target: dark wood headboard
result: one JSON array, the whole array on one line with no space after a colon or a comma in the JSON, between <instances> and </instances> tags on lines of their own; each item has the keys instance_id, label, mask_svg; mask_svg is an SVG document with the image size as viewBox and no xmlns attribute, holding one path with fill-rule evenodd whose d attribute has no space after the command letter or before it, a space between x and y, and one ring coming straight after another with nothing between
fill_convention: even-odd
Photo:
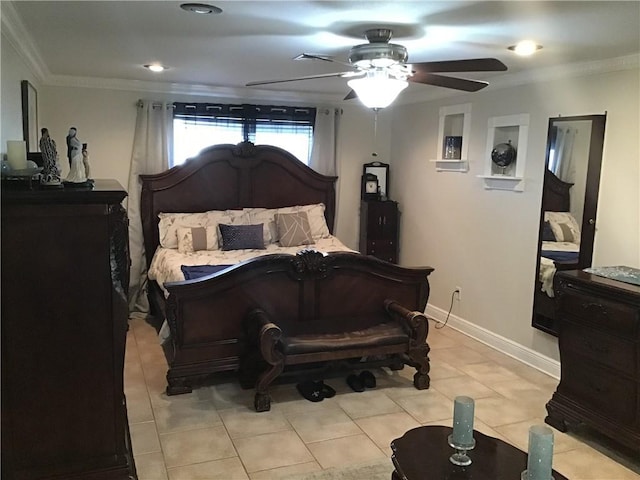
<instances>
[{"instance_id":1,"label":"dark wood headboard","mask_svg":"<svg viewBox=\"0 0 640 480\"><path fill-rule=\"evenodd\" d=\"M545 169L545 173L543 189L542 204L542 212L550 211L565 212L570 211L570 189L575 184L565 182L561 180L553 173L549 169Z\"/></svg>"},{"instance_id":2,"label":"dark wood headboard","mask_svg":"<svg viewBox=\"0 0 640 480\"><path fill-rule=\"evenodd\" d=\"M139 176L142 183L141 203L140 207L147 265L148 267L159 243L158 213L193 212L203 212L213 210L239 209L252 207L277 208L289 206L322 203L326 206L325 215L329 229L333 234L335 211L335 184L337 177L324 176L314 171L288 152L277 147L244 142L237 145L225 144L212 146L201 151L198 156L188 159L183 165L174 167L160 174Z\"/></svg>"}]
</instances>

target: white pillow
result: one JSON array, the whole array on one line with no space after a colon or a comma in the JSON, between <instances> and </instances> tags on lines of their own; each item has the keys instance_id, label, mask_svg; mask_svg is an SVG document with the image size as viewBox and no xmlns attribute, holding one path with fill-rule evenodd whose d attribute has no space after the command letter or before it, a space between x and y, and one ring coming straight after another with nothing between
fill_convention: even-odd
<instances>
[{"instance_id":1,"label":"white pillow","mask_svg":"<svg viewBox=\"0 0 640 480\"><path fill-rule=\"evenodd\" d=\"M177 229L183 227L200 227L209 225L208 215L206 211L199 213L159 213L159 235L160 245L165 248L178 248Z\"/></svg>"},{"instance_id":2,"label":"white pillow","mask_svg":"<svg viewBox=\"0 0 640 480\"><path fill-rule=\"evenodd\" d=\"M248 216L250 224L263 224L263 236L264 244L266 245L278 242L278 236L275 218L275 214L278 213L278 209L254 208L245 208L244 213Z\"/></svg>"},{"instance_id":3,"label":"white pillow","mask_svg":"<svg viewBox=\"0 0 640 480\"><path fill-rule=\"evenodd\" d=\"M159 213L159 235L160 245L165 248L178 248L177 229L183 227L199 227L212 226L216 227L219 223L232 224L243 224L247 223L247 219L242 210L229 210L221 211L213 210L213 211L194 213Z\"/></svg>"},{"instance_id":4,"label":"white pillow","mask_svg":"<svg viewBox=\"0 0 640 480\"><path fill-rule=\"evenodd\" d=\"M330 235L329 229L326 223L326 219L324 215L325 210L325 206L322 202L318 204L299 206L286 207L277 209L277 213L285 213L306 212L308 219L312 237L315 241L322 238L328 238Z\"/></svg>"},{"instance_id":5,"label":"white pillow","mask_svg":"<svg viewBox=\"0 0 640 480\"><path fill-rule=\"evenodd\" d=\"M178 251L181 253L192 253L196 251L209 250L218 250L218 239L217 228L214 226L207 226L205 227L178 227L177 232Z\"/></svg>"},{"instance_id":6,"label":"white pillow","mask_svg":"<svg viewBox=\"0 0 640 480\"><path fill-rule=\"evenodd\" d=\"M580 244L580 228L574 217L568 212L559 212L547 211L545 214L545 221L548 221L555 237L557 242L569 242L577 244Z\"/></svg>"}]
</instances>

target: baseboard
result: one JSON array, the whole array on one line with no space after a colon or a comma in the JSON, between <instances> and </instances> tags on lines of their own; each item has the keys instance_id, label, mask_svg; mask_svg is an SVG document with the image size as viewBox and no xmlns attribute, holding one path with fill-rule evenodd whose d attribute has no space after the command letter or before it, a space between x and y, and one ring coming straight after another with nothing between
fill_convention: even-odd
<instances>
[{"instance_id":1,"label":"baseboard","mask_svg":"<svg viewBox=\"0 0 640 480\"><path fill-rule=\"evenodd\" d=\"M452 328L515 359L520 361L525 364L543 372L557 379L560 379L560 362L539 353L529 348L523 346L515 342L476 325L455 315L451 314L447 322L447 326ZM426 310L426 315L439 322L445 323L447 315L446 311L429 304Z\"/></svg>"}]
</instances>

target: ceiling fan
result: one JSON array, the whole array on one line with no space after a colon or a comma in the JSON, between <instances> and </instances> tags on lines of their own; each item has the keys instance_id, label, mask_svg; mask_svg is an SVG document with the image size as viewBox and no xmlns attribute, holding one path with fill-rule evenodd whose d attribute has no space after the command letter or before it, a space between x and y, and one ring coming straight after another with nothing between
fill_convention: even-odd
<instances>
[{"instance_id":1,"label":"ceiling fan","mask_svg":"<svg viewBox=\"0 0 640 480\"><path fill-rule=\"evenodd\" d=\"M459 72L504 71L508 69L500 60L493 58L485 58L413 63L406 63L408 58L407 49L402 45L391 43L392 30L388 28L367 29L365 36L369 43L357 45L351 48L348 57L348 63L337 61L327 56L302 53L298 58L320 60L348 66L352 69L347 71L276 80L256 81L249 82L245 86L254 86L304 80L335 77L352 78L348 83L351 89L344 99L346 100L358 97L370 108L382 108L390 104L406 86L408 82L418 83L443 87L469 92L474 92L489 86L487 82L440 75L440 73Z\"/></svg>"}]
</instances>

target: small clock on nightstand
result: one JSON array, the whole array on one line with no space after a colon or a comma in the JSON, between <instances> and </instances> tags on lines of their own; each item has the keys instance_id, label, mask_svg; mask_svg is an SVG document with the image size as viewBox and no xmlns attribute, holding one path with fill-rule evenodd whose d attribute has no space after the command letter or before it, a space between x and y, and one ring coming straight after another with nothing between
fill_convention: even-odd
<instances>
[{"instance_id":1,"label":"small clock on nightstand","mask_svg":"<svg viewBox=\"0 0 640 480\"><path fill-rule=\"evenodd\" d=\"M367 201L372 200L379 200L379 184L378 177L375 175L370 173L366 173L362 175L361 196L363 200Z\"/></svg>"}]
</instances>

